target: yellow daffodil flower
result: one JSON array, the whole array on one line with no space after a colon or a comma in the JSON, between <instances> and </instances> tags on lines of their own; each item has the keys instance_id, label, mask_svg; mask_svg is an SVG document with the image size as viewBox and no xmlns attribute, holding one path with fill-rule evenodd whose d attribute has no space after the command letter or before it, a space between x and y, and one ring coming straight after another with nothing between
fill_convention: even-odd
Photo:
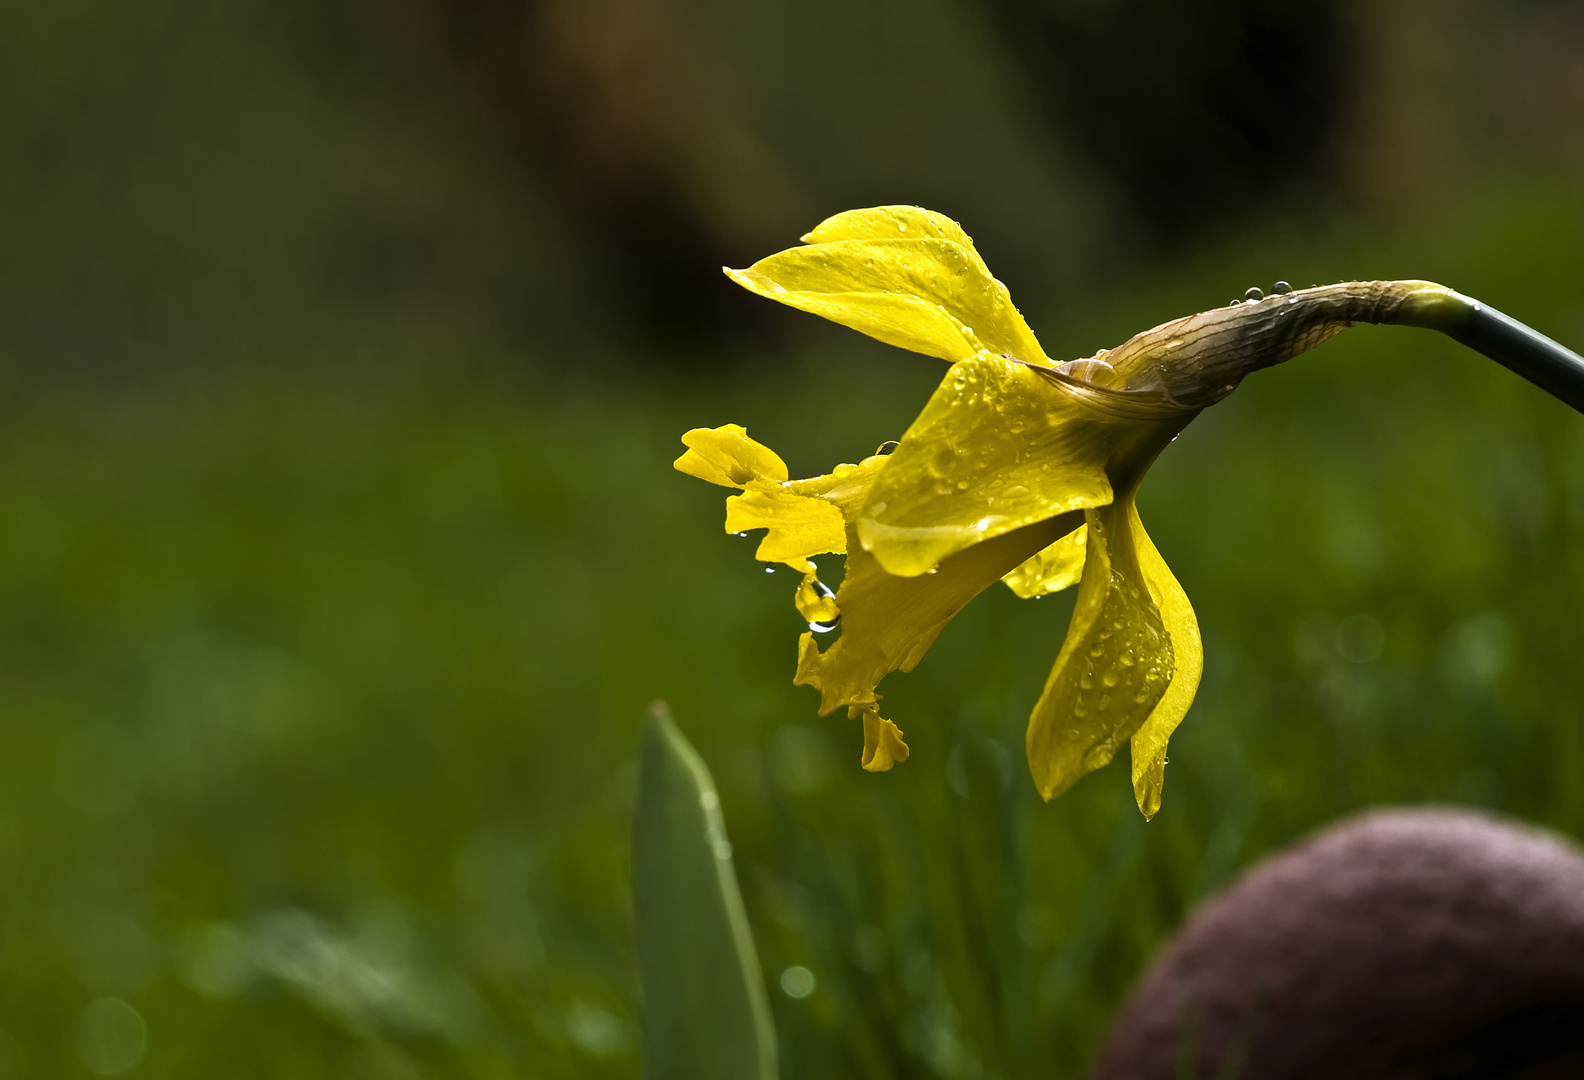
<instances>
[{"instance_id":1,"label":"yellow daffodil flower","mask_svg":"<svg viewBox=\"0 0 1584 1080\"><path fill-rule=\"evenodd\" d=\"M735 425L686 432L677 470L741 492L727 499L726 531L767 530L756 557L803 573L794 603L812 628L800 638L795 682L819 690L821 716L840 708L864 722L863 768L883 772L909 756L900 728L880 716L877 685L887 673L914 668L946 624L976 595L1000 579L1024 598L1079 585L1067 636L1030 718L1026 751L1036 787L1048 801L1131 743L1133 791L1146 818L1160 809L1168 738L1188 711L1201 676L1202 650L1194 610L1141 524L1133 499L1148 465L1199 411L1226 396L1249 371L1285 361L1357 322L1411 322L1457 295L1424 281L1352 283L1259 297L1165 324L1084 360L1052 362L960 226L940 214L914 207L890 206L844 212L823 222L796 247L727 274L758 295L824 316L891 344L951 362L943 381L899 442L821 477L791 481L784 461ZM845 554L845 575L834 593L819 580L811 556ZM815 636L840 621L840 637L822 651Z\"/></svg>"}]
</instances>

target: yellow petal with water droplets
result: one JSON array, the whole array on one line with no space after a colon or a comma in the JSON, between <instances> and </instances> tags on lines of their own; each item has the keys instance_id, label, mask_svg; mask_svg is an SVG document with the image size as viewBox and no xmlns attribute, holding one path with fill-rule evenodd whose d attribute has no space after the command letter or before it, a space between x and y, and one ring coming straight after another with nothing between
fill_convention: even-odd
<instances>
[{"instance_id":1,"label":"yellow petal with water droplets","mask_svg":"<svg viewBox=\"0 0 1584 1080\"><path fill-rule=\"evenodd\" d=\"M801 637L795 684L813 686L821 692L821 716L839 707L874 703L876 685L889 671L913 669L945 626L970 600L1026 559L1072 530L1080 518L1075 513L992 539L944 560L935 573L908 578L886 574L869 554L849 545L845 577L835 597L842 615L841 637L821 654L811 633Z\"/></svg>"},{"instance_id":2,"label":"yellow petal with water droplets","mask_svg":"<svg viewBox=\"0 0 1584 1080\"><path fill-rule=\"evenodd\" d=\"M768 530L755 555L760 561L784 563L806 573L813 570L808 558L814 554L846 552L846 535L843 517L838 507L818 498L795 494L779 485L764 481L752 481L743 495L728 497L725 530L734 533L763 528Z\"/></svg>"},{"instance_id":3,"label":"yellow petal with water droplets","mask_svg":"<svg viewBox=\"0 0 1584 1080\"><path fill-rule=\"evenodd\" d=\"M907 760L910 755L909 749L903 738L903 732L893 723L880 717L875 708L855 706L849 709L849 719L863 717L864 745L861 761L862 769L873 772L888 772L896 763Z\"/></svg>"},{"instance_id":4,"label":"yellow petal with water droplets","mask_svg":"<svg viewBox=\"0 0 1584 1080\"><path fill-rule=\"evenodd\" d=\"M801 238L807 245L843 240L940 239L957 243L969 252L980 265L984 265L971 239L957 222L943 214L920 207L905 205L890 205L845 211L828 218Z\"/></svg>"},{"instance_id":5,"label":"yellow petal with water droplets","mask_svg":"<svg viewBox=\"0 0 1584 1080\"><path fill-rule=\"evenodd\" d=\"M821 583L814 572L806 573L795 594L795 605L801 616L808 622L829 626L834 624L840 619L840 612L832 591Z\"/></svg>"},{"instance_id":6,"label":"yellow petal with water droplets","mask_svg":"<svg viewBox=\"0 0 1584 1080\"><path fill-rule=\"evenodd\" d=\"M1132 781L1139 809L1148 820L1160 810L1168 739L1191 706L1202 674L1203 648L1196 618L1186 594L1144 530L1130 499L1131 525L1139 563L1171 642L1176 668L1167 691L1131 740Z\"/></svg>"},{"instance_id":7,"label":"yellow petal with water droplets","mask_svg":"<svg viewBox=\"0 0 1584 1080\"><path fill-rule=\"evenodd\" d=\"M773 451L748 437L744 426L728 424L714 429L700 428L690 430L682 436L682 441L689 449L674 462L674 467L679 471L721 486L743 487L755 479L786 481L789 475L786 465Z\"/></svg>"},{"instance_id":8,"label":"yellow petal with water droplets","mask_svg":"<svg viewBox=\"0 0 1584 1080\"><path fill-rule=\"evenodd\" d=\"M772 527L755 556L765 561L783 561L810 575L814 571L806 556L823 553L844 553L848 550L854 521L869 486L887 459L881 456L872 456L857 464L840 464L827 475L774 485L757 482L751 485L747 496L728 498L727 532L735 532L757 527ZM808 621L827 622L832 620L812 618ZM801 612L803 604L795 598Z\"/></svg>"},{"instance_id":9,"label":"yellow petal with water droplets","mask_svg":"<svg viewBox=\"0 0 1584 1080\"><path fill-rule=\"evenodd\" d=\"M809 235L819 242L771 255L745 270L727 270L733 280L760 295L826 317L897 346L954 361L982 350L1008 354L1032 363L1049 363L1040 345L1013 304L1006 287L993 277L960 227L939 215L917 210L917 233L910 233L901 208L876 208L830 218Z\"/></svg>"},{"instance_id":10,"label":"yellow petal with water droplets","mask_svg":"<svg viewBox=\"0 0 1584 1080\"><path fill-rule=\"evenodd\" d=\"M955 364L903 438L871 488L857 526L860 541L888 573L906 576L922 574L956 551L1066 511L1108 504L1113 496L1105 465L1118 448L1144 436L1157 422L1101 411L1078 390L1045 378L1027 366L998 357L981 356Z\"/></svg>"},{"instance_id":11,"label":"yellow petal with water droplets","mask_svg":"<svg viewBox=\"0 0 1584 1080\"><path fill-rule=\"evenodd\" d=\"M1036 598L1066 589L1080 580L1085 560L1087 528L1081 527L1024 562L1001 579L1015 594L1024 599Z\"/></svg>"},{"instance_id":12,"label":"yellow petal with water droplets","mask_svg":"<svg viewBox=\"0 0 1584 1080\"><path fill-rule=\"evenodd\" d=\"M1173 647L1138 560L1132 526L1136 519L1130 493L1118 504L1086 512L1088 555L1067 637L1030 719L1027 738L1029 764L1039 793L1049 801L1083 776L1109 762L1119 746L1135 734L1161 700L1174 674Z\"/></svg>"},{"instance_id":13,"label":"yellow petal with water droplets","mask_svg":"<svg viewBox=\"0 0 1584 1080\"><path fill-rule=\"evenodd\" d=\"M836 506L850 525L855 522L871 484L889 459L885 456L874 455L856 464L840 464L829 474L813 478L791 481L785 485L786 489L796 494L822 499Z\"/></svg>"},{"instance_id":14,"label":"yellow petal with water droplets","mask_svg":"<svg viewBox=\"0 0 1584 1080\"><path fill-rule=\"evenodd\" d=\"M727 271L732 280L756 293L853 328L896 347L952 361L973 355L977 351L978 342L965 333L963 325L948 315L938 304L915 297L880 292L846 293L833 297L810 291L789 291L759 271L757 265L745 271Z\"/></svg>"}]
</instances>

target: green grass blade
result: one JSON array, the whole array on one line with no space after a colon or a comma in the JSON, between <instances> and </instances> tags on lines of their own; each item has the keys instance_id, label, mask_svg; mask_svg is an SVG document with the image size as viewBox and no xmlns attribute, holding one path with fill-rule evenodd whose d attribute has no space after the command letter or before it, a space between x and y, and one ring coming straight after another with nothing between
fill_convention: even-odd
<instances>
[{"instance_id":1,"label":"green grass blade","mask_svg":"<svg viewBox=\"0 0 1584 1080\"><path fill-rule=\"evenodd\" d=\"M773 1080L777 1073L774 1031L761 972L738 889L715 786L705 764L674 723L663 704L655 704L645 728L633 844L635 904L644 1004L643 1076L648 1080Z\"/></svg>"}]
</instances>

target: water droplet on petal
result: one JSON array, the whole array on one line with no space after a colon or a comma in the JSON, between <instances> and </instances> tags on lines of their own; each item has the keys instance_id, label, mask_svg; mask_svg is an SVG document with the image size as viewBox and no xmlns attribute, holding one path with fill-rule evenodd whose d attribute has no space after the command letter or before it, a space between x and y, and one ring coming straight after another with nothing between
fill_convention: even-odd
<instances>
[{"instance_id":1,"label":"water droplet on petal","mask_svg":"<svg viewBox=\"0 0 1584 1080\"><path fill-rule=\"evenodd\" d=\"M1292 287L1287 281L1276 281L1271 289L1274 294L1283 295L1292 292Z\"/></svg>"},{"instance_id":2,"label":"water droplet on petal","mask_svg":"<svg viewBox=\"0 0 1584 1080\"><path fill-rule=\"evenodd\" d=\"M882 443L875 451L875 456L884 456L893 453L899 446L899 442L895 440L889 440Z\"/></svg>"},{"instance_id":3,"label":"water droplet on petal","mask_svg":"<svg viewBox=\"0 0 1584 1080\"><path fill-rule=\"evenodd\" d=\"M1263 299L1263 291L1257 287L1251 287L1245 293L1244 298L1247 302L1256 303Z\"/></svg>"},{"instance_id":4,"label":"water droplet on petal","mask_svg":"<svg viewBox=\"0 0 1584 1080\"><path fill-rule=\"evenodd\" d=\"M1090 383L1103 383L1116 374L1114 367L1105 361L1097 359L1078 359L1057 365L1056 370L1071 377Z\"/></svg>"}]
</instances>

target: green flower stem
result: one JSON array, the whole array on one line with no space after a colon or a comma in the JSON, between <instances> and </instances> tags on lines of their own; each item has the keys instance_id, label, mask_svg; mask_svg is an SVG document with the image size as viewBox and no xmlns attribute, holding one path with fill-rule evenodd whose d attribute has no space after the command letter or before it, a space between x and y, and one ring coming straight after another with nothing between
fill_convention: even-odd
<instances>
[{"instance_id":1,"label":"green flower stem","mask_svg":"<svg viewBox=\"0 0 1584 1080\"><path fill-rule=\"evenodd\" d=\"M1506 367L1578 411L1584 412L1584 357L1522 323L1478 301L1435 285L1408 296L1393 322L1438 330Z\"/></svg>"}]
</instances>

